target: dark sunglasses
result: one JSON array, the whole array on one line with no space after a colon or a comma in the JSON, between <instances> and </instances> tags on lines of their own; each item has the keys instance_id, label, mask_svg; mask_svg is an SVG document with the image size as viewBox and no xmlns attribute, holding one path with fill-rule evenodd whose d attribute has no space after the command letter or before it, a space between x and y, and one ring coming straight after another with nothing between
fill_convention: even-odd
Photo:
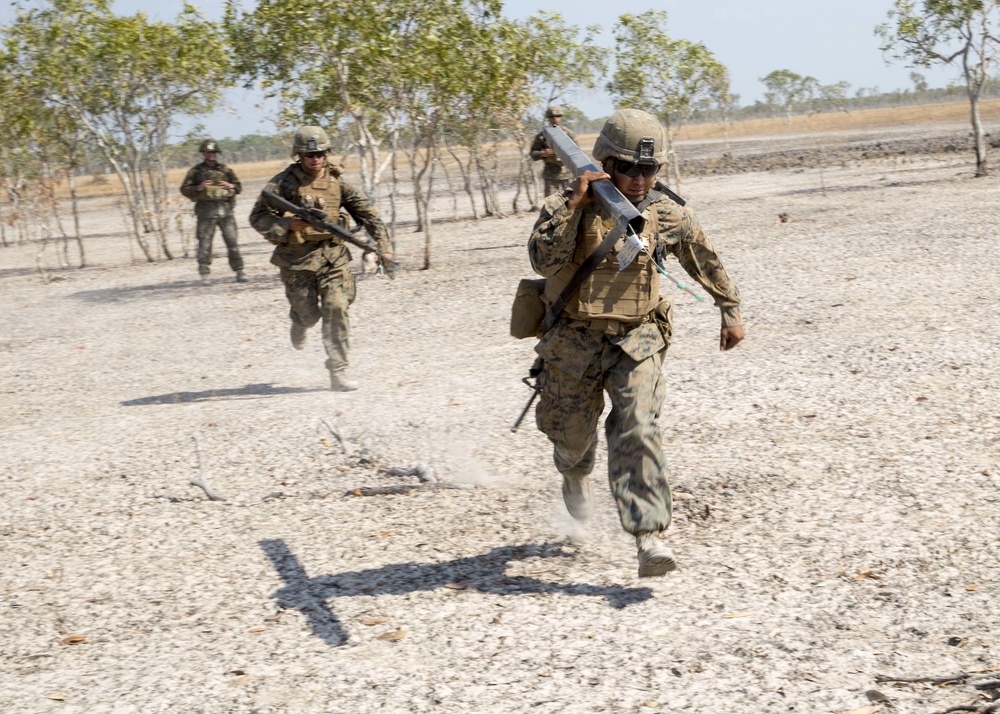
<instances>
[{"instance_id":1,"label":"dark sunglasses","mask_svg":"<svg viewBox=\"0 0 1000 714\"><path fill-rule=\"evenodd\" d=\"M656 163L637 163L621 161L616 159L614 169L618 173L626 176L630 178L634 178L640 175L645 178L651 177L657 174L660 168L660 164Z\"/></svg>"},{"instance_id":2,"label":"dark sunglasses","mask_svg":"<svg viewBox=\"0 0 1000 714\"><path fill-rule=\"evenodd\" d=\"M308 152L304 154L305 157L312 158L316 158L321 157L326 155L326 152L322 151L315 152Z\"/></svg>"}]
</instances>

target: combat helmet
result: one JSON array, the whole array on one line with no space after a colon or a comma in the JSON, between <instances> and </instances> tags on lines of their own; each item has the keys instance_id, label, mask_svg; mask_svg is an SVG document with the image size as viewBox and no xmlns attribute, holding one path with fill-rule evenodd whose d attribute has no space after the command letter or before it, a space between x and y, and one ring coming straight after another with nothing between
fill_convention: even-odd
<instances>
[{"instance_id":1,"label":"combat helmet","mask_svg":"<svg viewBox=\"0 0 1000 714\"><path fill-rule=\"evenodd\" d=\"M295 132L291 154L293 158L300 154L319 151L330 151L331 144L325 131L320 126L303 126Z\"/></svg>"},{"instance_id":2,"label":"combat helmet","mask_svg":"<svg viewBox=\"0 0 1000 714\"><path fill-rule=\"evenodd\" d=\"M662 126L657 118L646 112L634 109L623 109L613 113L605 123L595 143L592 153L593 157L599 162L612 158L635 163L662 163L667 154L666 140Z\"/></svg>"},{"instance_id":3,"label":"combat helmet","mask_svg":"<svg viewBox=\"0 0 1000 714\"><path fill-rule=\"evenodd\" d=\"M545 115L546 118L562 117L564 114L561 106L557 104L549 104L546 110Z\"/></svg>"},{"instance_id":4,"label":"combat helmet","mask_svg":"<svg viewBox=\"0 0 1000 714\"><path fill-rule=\"evenodd\" d=\"M219 153L221 152L216 141L212 139L207 139L202 141L199 147L199 153L208 153L210 152Z\"/></svg>"}]
</instances>

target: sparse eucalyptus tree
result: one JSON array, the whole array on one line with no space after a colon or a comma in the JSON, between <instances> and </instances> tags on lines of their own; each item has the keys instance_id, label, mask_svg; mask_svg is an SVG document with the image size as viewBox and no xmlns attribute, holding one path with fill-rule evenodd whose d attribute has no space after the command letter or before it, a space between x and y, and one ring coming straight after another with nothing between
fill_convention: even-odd
<instances>
[{"instance_id":1,"label":"sparse eucalyptus tree","mask_svg":"<svg viewBox=\"0 0 1000 714\"><path fill-rule=\"evenodd\" d=\"M907 66L927 68L940 64L960 63L970 106L970 118L973 134L977 178L988 175L987 154L980 111L980 100L1000 51L1000 0L895 0L886 22L876 27L875 33L882 41L881 49L889 59L906 62Z\"/></svg>"}]
</instances>

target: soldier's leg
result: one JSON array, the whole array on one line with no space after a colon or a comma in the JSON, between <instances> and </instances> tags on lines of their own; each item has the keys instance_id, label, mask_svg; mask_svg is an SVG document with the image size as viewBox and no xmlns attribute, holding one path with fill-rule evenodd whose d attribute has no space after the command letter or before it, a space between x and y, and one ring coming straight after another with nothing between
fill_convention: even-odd
<instances>
[{"instance_id":1,"label":"soldier's leg","mask_svg":"<svg viewBox=\"0 0 1000 714\"><path fill-rule=\"evenodd\" d=\"M242 272L244 268L244 264L238 246L238 232L235 219L232 215L228 215L219 219L219 226L228 251L228 259L230 268L235 272Z\"/></svg>"},{"instance_id":2,"label":"soldier's leg","mask_svg":"<svg viewBox=\"0 0 1000 714\"><path fill-rule=\"evenodd\" d=\"M546 363L539 379L541 391L536 412L536 425L553 443L553 463L563 476L562 492L567 509L574 517L582 520L589 516L593 508L592 487L588 477L595 464L597 441L596 427L604 406L601 379L596 366L581 379Z\"/></svg>"},{"instance_id":3,"label":"soldier's leg","mask_svg":"<svg viewBox=\"0 0 1000 714\"><path fill-rule=\"evenodd\" d=\"M198 242L197 260L199 269L199 274L206 277L210 272L210 268L212 260L212 246L216 220L214 217L206 216L197 216L196 234Z\"/></svg>"},{"instance_id":4,"label":"soldier's leg","mask_svg":"<svg viewBox=\"0 0 1000 714\"><path fill-rule=\"evenodd\" d=\"M282 267L280 275L285 287L286 297L290 306L289 316L293 324L305 329L313 326L320 320L321 316L318 299L318 285L317 274L311 271L291 270Z\"/></svg>"},{"instance_id":5,"label":"soldier's leg","mask_svg":"<svg viewBox=\"0 0 1000 714\"><path fill-rule=\"evenodd\" d=\"M544 181L545 198L558 192L559 188L559 181L547 178L545 178Z\"/></svg>"},{"instance_id":6,"label":"soldier's leg","mask_svg":"<svg viewBox=\"0 0 1000 714\"><path fill-rule=\"evenodd\" d=\"M356 296L355 280L346 258L335 267L330 266L319 275L320 308L322 316L323 342L328 358L325 365L331 374L342 372L348 368L348 356L350 325L348 308Z\"/></svg>"},{"instance_id":7,"label":"soldier's leg","mask_svg":"<svg viewBox=\"0 0 1000 714\"><path fill-rule=\"evenodd\" d=\"M668 479L668 472L658 422L665 391L664 383L660 373L664 351L638 363L616 348L610 346L605 353L605 386L611 401L612 409L605 423L609 454L608 461L610 485L617 504L623 529L634 535L660 532L667 529L671 522L672 500Z\"/></svg>"}]
</instances>

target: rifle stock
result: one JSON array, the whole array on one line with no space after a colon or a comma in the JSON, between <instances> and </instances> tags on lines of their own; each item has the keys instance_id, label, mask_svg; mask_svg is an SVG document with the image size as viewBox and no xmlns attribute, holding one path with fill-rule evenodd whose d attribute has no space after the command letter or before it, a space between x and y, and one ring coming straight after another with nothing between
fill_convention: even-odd
<instances>
[{"instance_id":1,"label":"rifle stock","mask_svg":"<svg viewBox=\"0 0 1000 714\"><path fill-rule=\"evenodd\" d=\"M268 206L275 210L291 214L305 221L317 230L335 235L344 241L367 251L375 253L383 264L387 276L393 279L396 261L380 251L374 240L367 236L359 236L326 219L326 213L317 209L313 209L299 206L270 191L265 190L260 194Z\"/></svg>"}]
</instances>

